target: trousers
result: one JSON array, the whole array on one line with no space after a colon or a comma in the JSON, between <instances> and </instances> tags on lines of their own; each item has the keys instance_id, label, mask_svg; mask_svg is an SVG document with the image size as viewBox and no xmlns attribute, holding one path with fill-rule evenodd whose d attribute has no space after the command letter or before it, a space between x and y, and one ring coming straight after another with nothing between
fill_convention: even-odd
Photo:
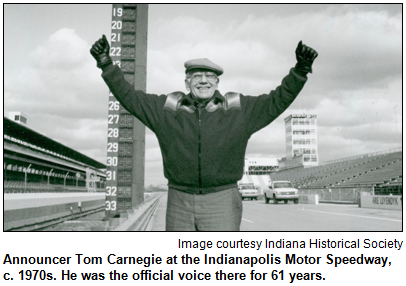
<instances>
[{"instance_id":1,"label":"trousers","mask_svg":"<svg viewBox=\"0 0 406 286\"><path fill-rule=\"evenodd\" d=\"M168 197L166 217L166 231L239 231L242 217L242 200L237 188L232 188L213 193L201 195L185 193L169 187L168 193Z\"/></svg>"}]
</instances>

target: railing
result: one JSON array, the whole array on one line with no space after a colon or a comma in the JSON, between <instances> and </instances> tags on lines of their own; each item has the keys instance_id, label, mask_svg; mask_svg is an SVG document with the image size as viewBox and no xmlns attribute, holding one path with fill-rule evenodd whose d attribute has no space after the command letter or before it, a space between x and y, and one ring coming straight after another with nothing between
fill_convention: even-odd
<instances>
[{"instance_id":1,"label":"railing","mask_svg":"<svg viewBox=\"0 0 406 286\"><path fill-rule=\"evenodd\" d=\"M343 188L319 188L303 189L299 189L299 194L318 194L320 202L336 202L357 204L359 196L360 196L360 192L368 192L373 194L373 188L371 187L347 188Z\"/></svg>"},{"instance_id":2,"label":"railing","mask_svg":"<svg viewBox=\"0 0 406 286\"><path fill-rule=\"evenodd\" d=\"M333 202L350 203L357 204L361 193L368 193L372 195L401 195L403 187L394 185L392 186L375 187L373 186L350 186L324 188L320 187L308 188L299 188L299 194L318 194L320 202Z\"/></svg>"}]
</instances>

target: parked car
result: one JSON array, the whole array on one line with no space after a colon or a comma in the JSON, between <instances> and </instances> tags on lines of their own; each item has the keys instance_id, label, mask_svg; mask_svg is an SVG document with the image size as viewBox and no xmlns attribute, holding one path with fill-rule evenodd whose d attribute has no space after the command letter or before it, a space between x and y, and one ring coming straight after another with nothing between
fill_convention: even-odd
<instances>
[{"instance_id":1,"label":"parked car","mask_svg":"<svg viewBox=\"0 0 406 286\"><path fill-rule=\"evenodd\" d=\"M269 203L269 200L273 200L274 204L276 204L280 201L284 201L286 205L290 199L291 200L296 204L298 204L299 200L299 196L298 191L292 184L290 181L270 181L269 188L269 189L264 190L264 195L265 203Z\"/></svg>"},{"instance_id":2,"label":"parked car","mask_svg":"<svg viewBox=\"0 0 406 286\"><path fill-rule=\"evenodd\" d=\"M253 199L257 200L258 199L259 191L255 188L254 184L240 184L238 187L240 193L243 201L246 198L253 200Z\"/></svg>"}]
</instances>

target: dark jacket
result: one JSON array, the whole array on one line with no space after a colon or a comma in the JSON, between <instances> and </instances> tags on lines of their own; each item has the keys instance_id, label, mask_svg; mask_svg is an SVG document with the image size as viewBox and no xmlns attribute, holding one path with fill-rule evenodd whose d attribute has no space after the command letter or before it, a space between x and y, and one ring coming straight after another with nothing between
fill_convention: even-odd
<instances>
[{"instance_id":1,"label":"dark jacket","mask_svg":"<svg viewBox=\"0 0 406 286\"><path fill-rule=\"evenodd\" d=\"M161 148L164 167L164 174L172 188L191 193L202 194L213 192L236 186L237 181L243 177L244 160L247 143L251 135L269 124L285 111L301 90L307 79L306 74L292 68L279 87L269 93L254 97L235 93L227 93L223 96L217 91L205 107L198 107L191 95L178 92L166 95L147 94L132 87L125 79L120 69L116 66L111 65L103 70L102 76L113 94L122 105L156 134Z\"/></svg>"}]
</instances>

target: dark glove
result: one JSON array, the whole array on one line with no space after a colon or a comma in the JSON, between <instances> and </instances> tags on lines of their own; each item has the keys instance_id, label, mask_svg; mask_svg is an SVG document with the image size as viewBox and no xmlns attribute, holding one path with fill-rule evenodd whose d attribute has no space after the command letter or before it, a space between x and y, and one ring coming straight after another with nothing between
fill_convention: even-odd
<instances>
[{"instance_id":1,"label":"dark glove","mask_svg":"<svg viewBox=\"0 0 406 286\"><path fill-rule=\"evenodd\" d=\"M105 35L104 35L97 41L96 41L90 50L91 55L96 59L98 68L102 68L112 64L112 61L109 55L110 51L110 46L107 40Z\"/></svg>"},{"instance_id":2,"label":"dark glove","mask_svg":"<svg viewBox=\"0 0 406 286\"><path fill-rule=\"evenodd\" d=\"M297 69L307 73L312 73L312 64L318 55L318 53L313 49L307 46L302 44L301 40L298 44L296 51L296 55L297 63L295 67Z\"/></svg>"}]
</instances>

